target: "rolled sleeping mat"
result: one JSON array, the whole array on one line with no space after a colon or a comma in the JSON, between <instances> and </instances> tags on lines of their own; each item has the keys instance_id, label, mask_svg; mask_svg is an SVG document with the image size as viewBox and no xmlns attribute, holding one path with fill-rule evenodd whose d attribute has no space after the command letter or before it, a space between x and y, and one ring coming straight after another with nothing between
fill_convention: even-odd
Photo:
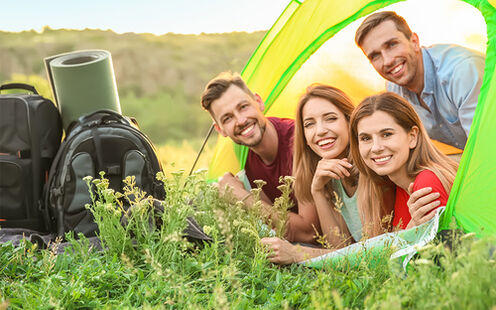
<instances>
[{"instance_id":1,"label":"rolled sleeping mat","mask_svg":"<svg viewBox=\"0 0 496 310\"><path fill-rule=\"evenodd\" d=\"M72 122L76 121L79 117L98 110L106 109L121 113L120 105L114 72L110 52L103 50L82 50L48 57L44 59L46 68L52 91L61 115L64 128L67 131Z\"/></svg>"}]
</instances>

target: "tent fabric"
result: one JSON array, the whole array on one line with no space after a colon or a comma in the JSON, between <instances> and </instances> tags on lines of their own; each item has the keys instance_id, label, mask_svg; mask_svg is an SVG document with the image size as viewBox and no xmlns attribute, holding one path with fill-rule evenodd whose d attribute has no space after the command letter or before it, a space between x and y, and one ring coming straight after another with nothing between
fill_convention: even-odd
<instances>
[{"instance_id":1,"label":"tent fabric","mask_svg":"<svg viewBox=\"0 0 496 310\"><path fill-rule=\"evenodd\" d=\"M264 113L268 116L293 117L297 100L284 101L284 94L291 91L291 80L305 63L325 42L354 21L375 11L401 1L357 0L344 1L336 0L307 0L303 2L292 0L279 18L266 35L246 65L241 74L250 88L264 99L266 107ZM496 153L496 127L496 108L496 81L491 80L495 71L496 31L495 0L463 0L481 12L486 22L488 37L484 78L477 108L469 137L451 193L446 210L440 218L440 230L449 228L454 217L458 226L469 232L475 232L478 236L482 236L496 233L496 165L489 157ZM221 137L218 141L209 169L209 179L218 178L225 170L235 173L244 168L248 148L233 144L228 138ZM358 84L352 89L342 88L351 95L361 91L360 98L379 90L357 79L347 84ZM345 74L346 68L333 68L328 74ZM340 81L344 79L339 77L332 81Z\"/></svg>"},{"instance_id":2,"label":"tent fabric","mask_svg":"<svg viewBox=\"0 0 496 310\"><path fill-rule=\"evenodd\" d=\"M449 227L452 216L456 219L457 224L466 231L474 232L479 236L496 234L496 165L492 158L496 152L496 147L494 143L496 136L496 82L493 77L496 66L496 41L496 20L495 7L486 1L472 0L465 0L480 10L486 21L488 36L484 77L477 108L471 128L468 140L453 187L451 191L446 214L440 219L441 230Z\"/></svg>"}]
</instances>

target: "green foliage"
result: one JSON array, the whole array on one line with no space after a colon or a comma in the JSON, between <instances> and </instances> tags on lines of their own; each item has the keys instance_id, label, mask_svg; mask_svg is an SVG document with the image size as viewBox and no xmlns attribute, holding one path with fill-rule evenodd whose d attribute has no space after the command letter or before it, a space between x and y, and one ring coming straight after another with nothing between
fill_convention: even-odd
<instances>
[{"instance_id":1,"label":"green foliage","mask_svg":"<svg viewBox=\"0 0 496 310\"><path fill-rule=\"evenodd\" d=\"M494 309L496 302L496 290L493 284L496 280L496 267L494 259L495 238L476 240L473 234L468 234L458 239L448 240L453 244L451 248L440 242L431 244L422 249L418 258L411 262L407 277L393 276L381 287L368 297L365 302L366 308L377 309L405 308L426 309L432 308L451 309Z\"/></svg>"},{"instance_id":2,"label":"green foliage","mask_svg":"<svg viewBox=\"0 0 496 310\"><path fill-rule=\"evenodd\" d=\"M0 31L0 82L8 79L14 74L46 76L43 58L71 51L90 49L103 49L111 52L119 92L122 97L133 91L138 97L151 96L162 91L168 92L181 91L188 96L199 96L206 82L221 71L228 70L240 71L264 35L262 31L252 33L238 32L219 34L186 35L178 34L167 34L159 36L148 34L140 34L132 33L118 34L111 31L91 30L53 30L47 27L43 32L27 31L17 33Z\"/></svg>"},{"instance_id":3,"label":"green foliage","mask_svg":"<svg viewBox=\"0 0 496 310\"><path fill-rule=\"evenodd\" d=\"M174 93L160 93L150 97L145 97L139 98L132 94L120 98L123 114L134 116L138 121L141 130L147 134L154 143L158 144L162 144L173 141L181 141L194 138L198 139L204 137L212 123L210 115L201 108L199 104L188 104L193 100L187 97L181 92L178 91Z\"/></svg>"},{"instance_id":4,"label":"green foliage","mask_svg":"<svg viewBox=\"0 0 496 310\"><path fill-rule=\"evenodd\" d=\"M476 240L470 235L452 240L452 249L446 248L444 243L434 243L423 248L406 273L385 258L375 265L365 261L357 267L329 266L320 271L297 265L282 267L269 263L259 240L268 233L255 208L246 211L242 203L228 197L220 199L217 189L206 183L201 172L185 178L181 170L166 178L160 173L159 178L164 181L167 197L163 205L165 212L157 213L149 197L135 187L133 178L127 179L124 193L119 194L108 189L108 181L104 179L87 179L88 185L93 189L91 209L100 228L100 234L105 250L101 252L95 251L85 237L75 240L71 234L66 235L71 244L61 256L56 254L57 242L50 249L40 250L33 244L23 240L17 248L8 243L0 246L0 307L36 309L113 308L242 309L291 309L300 308L323 309L348 309L363 308L386 309L424 309L431 308L454 309L489 309L496 304L496 291L493 284L496 280L496 271L493 254L495 239ZM183 235L187 216L193 216L213 239L210 243L189 242ZM131 206L131 212L123 210L122 203L126 199Z\"/></svg>"},{"instance_id":5,"label":"green foliage","mask_svg":"<svg viewBox=\"0 0 496 310\"><path fill-rule=\"evenodd\" d=\"M212 122L208 113L200 107L200 96L207 82L220 72L228 70L240 71L264 35L261 31L252 33L238 32L218 34L184 35L176 34L157 35L132 33L118 34L111 31L91 30L53 30L46 26L42 32L26 31L18 33L0 32L0 83L13 81L34 84L43 96L51 98L52 94L49 88L43 58L67 52L89 49L107 49L111 54L122 110L125 115L136 117L142 129L156 145L193 139L203 139Z\"/></svg>"}]
</instances>

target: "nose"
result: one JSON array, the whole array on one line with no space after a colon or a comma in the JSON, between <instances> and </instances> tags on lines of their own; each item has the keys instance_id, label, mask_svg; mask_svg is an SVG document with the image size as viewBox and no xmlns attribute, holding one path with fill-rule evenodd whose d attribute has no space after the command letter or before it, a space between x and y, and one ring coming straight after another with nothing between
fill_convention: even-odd
<instances>
[{"instance_id":1,"label":"nose","mask_svg":"<svg viewBox=\"0 0 496 310\"><path fill-rule=\"evenodd\" d=\"M316 125L316 133L318 136L322 136L326 134L328 132L328 128L321 122L317 122Z\"/></svg>"},{"instance_id":2,"label":"nose","mask_svg":"<svg viewBox=\"0 0 496 310\"><path fill-rule=\"evenodd\" d=\"M371 152L376 153L381 153L384 148L380 140L381 139L373 138L372 139L372 143Z\"/></svg>"},{"instance_id":3,"label":"nose","mask_svg":"<svg viewBox=\"0 0 496 310\"><path fill-rule=\"evenodd\" d=\"M244 113L237 113L236 115L235 113L236 121L236 122L238 126L242 126L242 125L246 124L246 123L248 119L245 115L242 114Z\"/></svg>"},{"instance_id":4,"label":"nose","mask_svg":"<svg viewBox=\"0 0 496 310\"><path fill-rule=\"evenodd\" d=\"M392 55L386 51L381 52L383 53L384 66L387 67L394 65L394 59L393 55Z\"/></svg>"}]
</instances>

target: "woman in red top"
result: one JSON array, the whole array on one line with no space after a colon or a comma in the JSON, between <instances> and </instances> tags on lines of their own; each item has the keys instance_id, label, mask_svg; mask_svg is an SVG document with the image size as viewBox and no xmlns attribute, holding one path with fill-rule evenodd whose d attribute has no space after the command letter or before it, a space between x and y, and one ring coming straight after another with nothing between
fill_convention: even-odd
<instances>
[{"instance_id":1,"label":"woman in red top","mask_svg":"<svg viewBox=\"0 0 496 310\"><path fill-rule=\"evenodd\" d=\"M364 231L369 238L383 233L391 228L391 213L393 226L403 229L413 227L425 222L434 216L432 210L440 206L445 206L455 177L458 164L440 152L432 143L416 112L410 104L400 96L390 92L380 94L366 98L353 112L350 122L350 142L352 155L355 163L361 174L358 187L358 203ZM437 191L441 194L434 208L430 205L416 208L412 205L410 210L407 202L411 192L426 187L431 187L433 192ZM383 191L384 185L392 182L395 186L395 201L393 210L385 206L383 202Z\"/></svg>"}]
</instances>

